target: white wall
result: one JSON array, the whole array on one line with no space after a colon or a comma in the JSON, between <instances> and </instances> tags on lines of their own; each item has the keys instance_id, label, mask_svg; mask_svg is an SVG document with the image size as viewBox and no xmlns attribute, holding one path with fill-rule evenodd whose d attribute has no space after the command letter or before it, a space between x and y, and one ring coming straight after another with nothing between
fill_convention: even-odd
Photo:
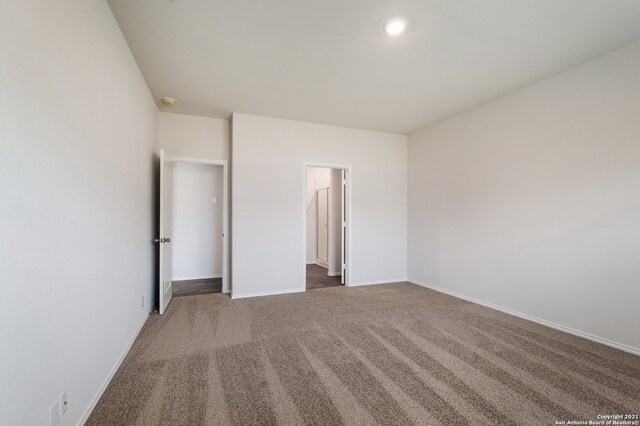
<instances>
[{"instance_id":1,"label":"white wall","mask_svg":"<svg viewBox=\"0 0 640 426\"><path fill-rule=\"evenodd\" d=\"M306 210L306 263L315 263L317 258L317 190L321 188L325 188L330 186L330 168L308 167L306 174L306 190L305 194Z\"/></svg>"},{"instance_id":2,"label":"white wall","mask_svg":"<svg viewBox=\"0 0 640 426\"><path fill-rule=\"evenodd\" d=\"M640 295L640 44L635 44L412 135L409 144L409 255L408 270L410 279L423 282L632 347L640 348L638 299ZM421 267L427 268L426 276L421 274Z\"/></svg>"},{"instance_id":3,"label":"white wall","mask_svg":"<svg viewBox=\"0 0 640 426\"><path fill-rule=\"evenodd\" d=\"M341 274L342 241L342 175L343 171L339 169L331 169L330 198L329 233L329 274L333 275L337 275Z\"/></svg>"},{"instance_id":4,"label":"white wall","mask_svg":"<svg viewBox=\"0 0 640 426\"><path fill-rule=\"evenodd\" d=\"M172 281L222 277L223 211L223 179L222 166L207 165L184 162L175 162L173 170L173 206L172 251Z\"/></svg>"},{"instance_id":5,"label":"white wall","mask_svg":"<svg viewBox=\"0 0 640 426\"><path fill-rule=\"evenodd\" d=\"M303 227L304 197L304 162L352 166L351 184L352 216L351 241L351 283L355 285L373 282L404 280L406 276L406 167L407 163L406 136L262 117L243 114L233 114L233 131L232 219L233 227L233 297L240 297L255 294L301 291L304 287ZM280 280L276 280L276 273L280 273Z\"/></svg>"},{"instance_id":6,"label":"white wall","mask_svg":"<svg viewBox=\"0 0 640 426\"><path fill-rule=\"evenodd\" d=\"M230 160L230 143L231 133L229 120L170 113L159 112L159 126L158 135L160 148L165 149L168 156L217 160Z\"/></svg>"},{"instance_id":7,"label":"white wall","mask_svg":"<svg viewBox=\"0 0 640 426\"><path fill-rule=\"evenodd\" d=\"M317 221L316 225L317 245L317 250L316 263L323 267L328 268L328 263L329 257L328 253L329 245L329 188L325 188L317 191Z\"/></svg>"},{"instance_id":8,"label":"white wall","mask_svg":"<svg viewBox=\"0 0 640 426\"><path fill-rule=\"evenodd\" d=\"M70 404L61 425L78 424L150 311L155 285L153 274L154 160L158 111L107 3L101 0L11 1L0 1L0 172L1 202L0 287L0 425L49 425L49 406L67 389Z\"/></svg>"}]
</instances>

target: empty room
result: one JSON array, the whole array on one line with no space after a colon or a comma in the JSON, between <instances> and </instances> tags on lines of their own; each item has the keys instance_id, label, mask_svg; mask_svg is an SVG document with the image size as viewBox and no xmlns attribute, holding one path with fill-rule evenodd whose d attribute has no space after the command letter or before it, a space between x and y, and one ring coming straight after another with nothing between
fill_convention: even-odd
<instances>
[{"instance_id":1,"label":"empty room","mask_svg":"<svg viewBox=\"0 0 640 426\"><path fill-rule=\"evenodd\" d=\"M323 1L263 0L0 0L0 426L136 425L640 425L640 2L633 0L327 0Z\"/></svg>"}]
</instances>

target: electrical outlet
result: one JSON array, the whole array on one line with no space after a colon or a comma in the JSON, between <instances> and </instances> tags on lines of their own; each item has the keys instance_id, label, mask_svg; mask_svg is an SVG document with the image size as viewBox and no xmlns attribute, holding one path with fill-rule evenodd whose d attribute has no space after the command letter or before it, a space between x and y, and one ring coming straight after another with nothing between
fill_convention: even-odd
<instances>
[{"instance_id":1,"label":"electrical outlet","mask_svg":"<svg viewBox=\"0 0 640 426\"><path fill-rule=\"evenodd\" d=\"M61 417L67 412L68 404L68 398L67 391L64 391L60 398L60 405Z\"/></svg>"},{"instance_id":2,"label":"electrical outlet","mask_svg":"<svg viewBox=\"0 0 640 426\"><path fill-rule=\"evenodd\" d=\"M421 269L421 275L424 277L428 276L427 275L427 268L423 266Z\"/></svg>"},{"instance_id":3,"label":"electrical outlet","mask_svg":"<svg viewBox=\"0 0 640 426\"><path fill-rule=\"evenodd\" d=\"M281 274L280 272L276 272L275 275L275 281L280 281L281 279Z\"/></svg>"},{"instance_id":4,"label":"electrical outlet","mask_svg":"<svg viewBox=\"0 0 640 426\"><path fill-rule=\"evenodd\" d=\"M55 401L50 408L50 426L57 426L60 421L60 408L59 401Z\"/></svg>"}]
</instances>

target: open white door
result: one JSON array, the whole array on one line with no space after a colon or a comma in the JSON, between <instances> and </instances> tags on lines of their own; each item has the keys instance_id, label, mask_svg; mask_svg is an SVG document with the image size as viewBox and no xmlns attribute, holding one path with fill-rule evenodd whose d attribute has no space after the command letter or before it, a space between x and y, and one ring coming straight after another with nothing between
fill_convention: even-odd
<instances>
[{"instance_id":1,"label":"open white door","mask_svg":"<svg viewBox=\"0 0 640 426\"><path fill-rule=\"evenodd\" d=\"M160 248L159 253L160 258L159 267L159 313L163 314L172 297L172 252L171 248L172 224L172 201L173 163L166 161L164 150L160 150L160 210L159 233L159 244Z\"/></svg>"},{"instance_id":2,"label":"open white door","mask_svg":"<svg viewBox=\"0 0 640 426\"><path fill-rule=\"evenodd\" d=\"M347 230L346 226L347 220L347 216L346 214L347 210L346 199L347 201L346 193L347 189L346 184L346 171L342 169L342 183L341 188L342 206L341 213L342 211L341 232L341 283L345 285L346 279L346 272L347 274L346 266L347 240L347 236L346 234Z\"/></svg>"}]
</instances>

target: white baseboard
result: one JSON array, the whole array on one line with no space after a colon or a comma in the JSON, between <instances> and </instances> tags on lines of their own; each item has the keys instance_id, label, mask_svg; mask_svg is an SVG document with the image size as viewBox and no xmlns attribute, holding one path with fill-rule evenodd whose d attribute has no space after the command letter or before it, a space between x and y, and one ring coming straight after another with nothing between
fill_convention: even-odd
<instances>
[{"instance_id":1,"label":"white baseboard","mask_svg":"<svg viewBox=\"0 0 640 426\"><path fill-rule=\"evenodd\" d=\"M521 318L561 331L598 343L640 356L640 349L621 343L597 336L556 323L523 313L507 308L487 302L449 290L431 285L427 283L412 279L407 280L414 284L456 297L465 300L496 310Z\"/></svg>"},{"instance_id":2,"label":"white baseboard","mask_svg":"<svg viewBox=\"0 0 640 426\"><path fill-rule=\"evenodd\" d=\"M269 296L286 294L295 293L300 293L306 291L303 289L297 289L293 290L280 290L263 292L243 293L238 294L234 292L231 296L232 299L239 299L255 297Z\"/></svg>"},{"instance_id":3,"label":"white baseboard","mask_svg":"<svg viewBox=\"0 0 640 426\"><path fill-rule=\"evenodd\" d=\"M210 274L208 275L199 275L180 277L172 277L172 282L179 281L199 280L203 279L207 279L222 278L222 274Z\"/></svg>"},{"instance_id":4,"label":"white baseboard","mask_svg":"<svg viewBox=\"0 0 640 426\"><path fill-rule=\"evenodd\" d=\"M328 272L328 274L326 275L334 277L335 276L340 276L341 274L341 272L339 271L335 272Z\"/></svg>"},{"instance_id":5,"label":"white baseboard","mask_svg":"<svg viewBox=\"0 0 640 426\"><path fill-rule=\"evenodd\" d=\"M143 319L143 320L137 328L132 337L124 349L116 363L103 382L87 408L76 425L80 426L84 425L102 396L113 377L119 368L136 339L149 317L148 313Z\"/></svg>"},{"instance_id":6,"label":"white baseboard","mask_svg":"<svg viewBox=\"0 0 640 426\"><path fill-rule=\"evenodd\" d=\"M395 279L390 279L374 281L358 282L352 282L348 284L349 287L353 287L370 285L387 284L403 282L405 282L408 280L405 278L399 278Z\"/></svg>"},{"instance_id":7,"label":"white baseboard","mask_svg":"<svg viewBox=\"0 0 640 426\"><path fill-rule=\"evenodd\" d=\"M329 268L329 266L328 262L321 259L316 259L315 264L324 268L327 269Z\"/></svg>"},{"instance_id":8,"label":"white baseboard","mask_svg":"<svg viewBox=\"0 0 640 426\"><path fill-rule=\"evenodd\" d=\"M310 265L315 264L317 263L314 261L308 261L307 260L306 265Z\"/></svg>"}]
</instances>

